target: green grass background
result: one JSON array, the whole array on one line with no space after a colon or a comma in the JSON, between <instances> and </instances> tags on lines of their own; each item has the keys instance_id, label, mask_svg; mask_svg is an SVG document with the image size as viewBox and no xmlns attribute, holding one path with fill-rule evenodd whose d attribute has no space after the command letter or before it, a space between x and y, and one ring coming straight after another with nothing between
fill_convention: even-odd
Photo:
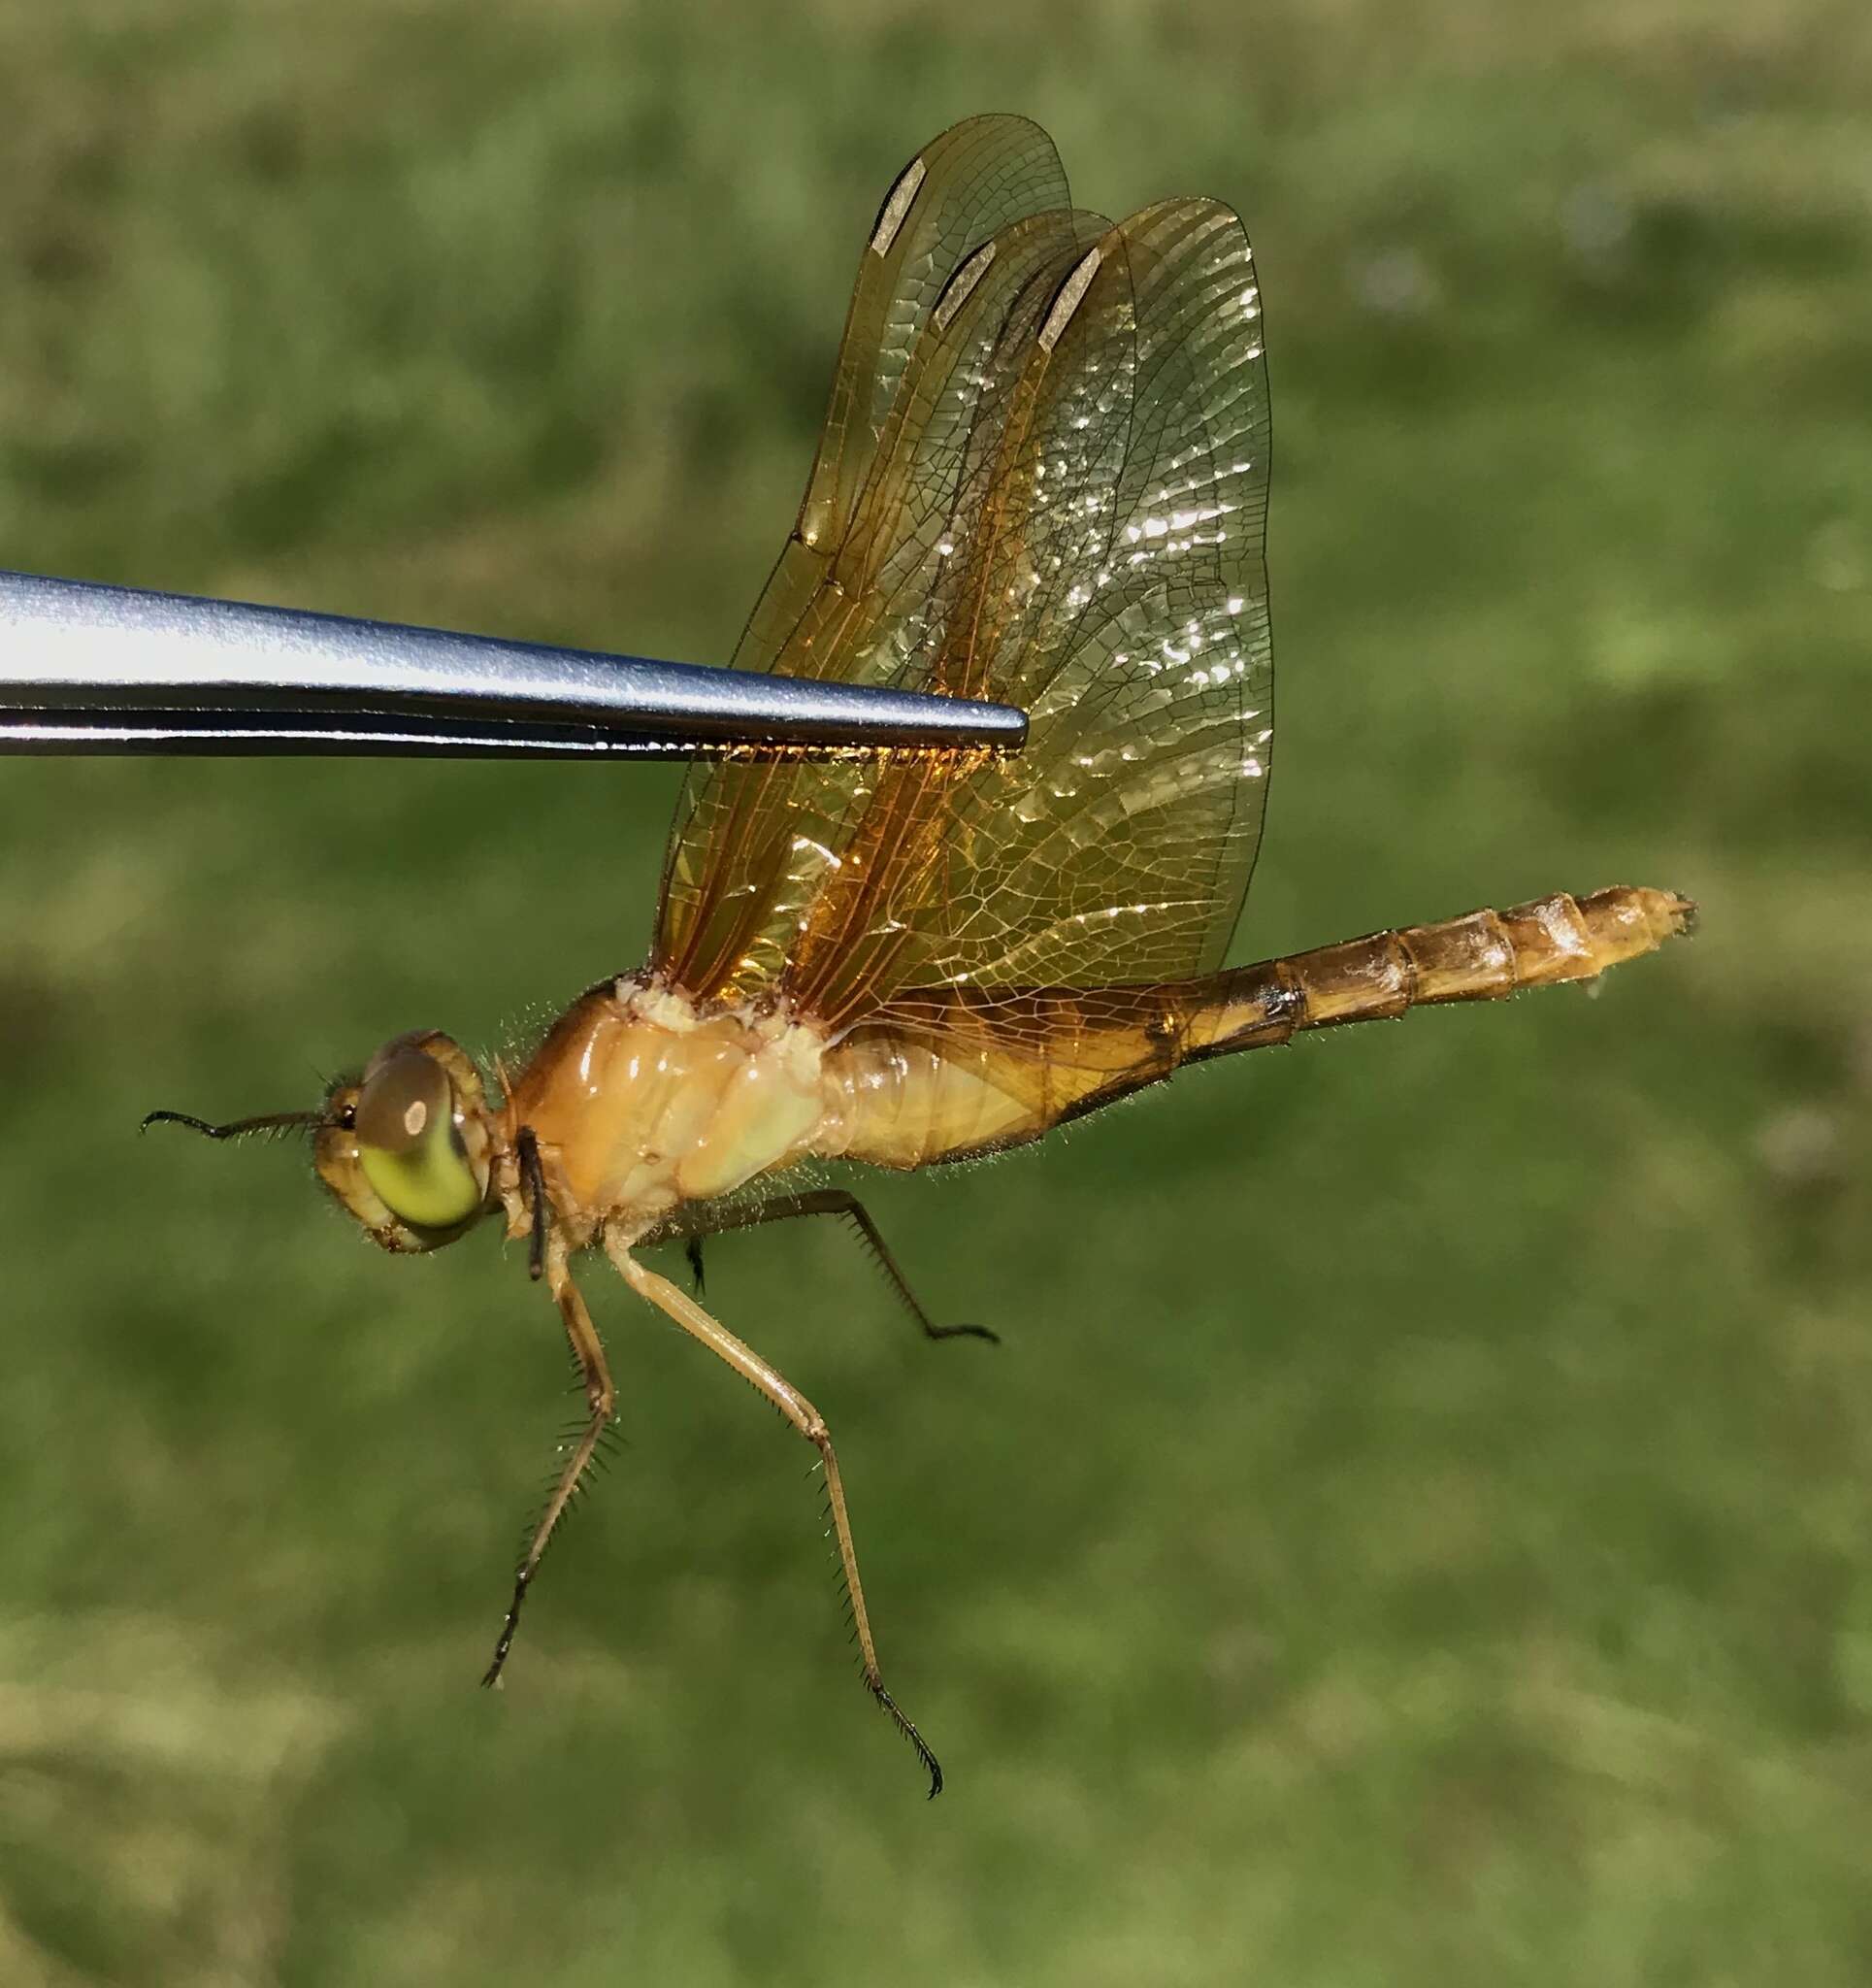
<instances>
[{"instance_id":1,"label":"green grass background","mask_svg":"<svg viewBox=\"0 0 1872 1988\"><path fill-rule=\"evenodd\" d=\"M1580 996L1429 1014L1201 1072L1014 1160L867 1191L932 1309L999 1325L1006 1345L923 1345L839 1233L775 1231L716 1245L710 1299L825 1408L839 1441L886 1671L951 1774L937 1805L852 1675L801 1444L597 1265L586 1278L623 1393L621 1462L553 1553L502 1695L476 1692L519 1527L566 1407L557 1321L491 1233L416 1264L379 1257L314 1193L295 1153L134 1136L151 1105L223 1115L300 1103L396 1030L437 1024L486 1050L643 952L673 774L669 770L7 761L0 768L0 1218L6 1226L0 1485L0 1979L10 1983L1022 1984L1863 1983L1872 1966L1872 16L1847 0L1583 0L1581 5L693 5L0 0L0 563L704 659L725 657L798 501L857 251L889 177L928 135L977 108L1022 109L1053 129L1082 200L1111 212L1201 190L1242 209L1264 272L1278 442L1270 544L1281 686L1278 768L1243 958L1562 887L1667 883L1703 902L1703 936Z\"/></svg>"}]
</instances>

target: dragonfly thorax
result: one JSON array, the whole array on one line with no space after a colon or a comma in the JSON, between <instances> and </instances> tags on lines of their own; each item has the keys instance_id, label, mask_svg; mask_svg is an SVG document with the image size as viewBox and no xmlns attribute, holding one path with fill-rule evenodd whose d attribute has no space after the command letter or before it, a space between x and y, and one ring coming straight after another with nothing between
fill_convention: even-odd
<instances>
[{"instance_id":1,"label":"dragonfly thorax","mask_svg":"<svg viewBox=\"0 0 1872 1988\"><path fill-rule=\"evenodd\" d=\"M514 1149L524 1128L533 1131L553 1207L575 1243L587 1241L601 1224L615 1233L640 1233L681 1203L722 1195L804 1153L824 1112L823 1036L777 1013L736 1009L700 1011L684 994L635 975L603 983L582 997L557 1024L513 1087L506 1108L507 1145Z\"/></svg>"}]
</instances>

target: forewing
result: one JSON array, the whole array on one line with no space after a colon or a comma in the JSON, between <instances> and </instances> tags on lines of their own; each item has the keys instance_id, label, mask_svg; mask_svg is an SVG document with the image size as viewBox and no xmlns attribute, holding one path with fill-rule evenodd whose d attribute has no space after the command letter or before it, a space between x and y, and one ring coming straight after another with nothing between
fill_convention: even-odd
<instances>
[{"instance_id":1,"label":"forewing","mask_svg":"<svg viewBox=\"0 0 1872 1988\"><path fill-rule=\"evenodd\" d=\"M1024 218L1067 213L1067 185L1050 138L1028 119L995 115L967 120L940 135L903 170L887 194L863 253L817 454L796 526L750 617L733 660L738 669L882 683L909 681L902 654L826 634L837 605L832 574L889 559L891 530L915 537L923 510L946 505L955 446L943 431L922 438L922 427L968 420L974 396L964 381L945 387L924 341L937 300L968 257ZM700 996L719 993L733 975L751 993L778 967L772 945L761 944L767 893L781 886L772 846L777 834L783 855L796 821L800 835L836 834L865 769L855 763L805 765L701 764L691 773L678 805L666 864L654 957L668 977ZM920 353L926 398L914 417L905 418L904 375ZM868 501L870 520L862 555L850 541L860 500ZM894 461L880 468L877 451L887 432L893 438ZM755 946L758 960L740 963L741 946Z\"/></svg>"}]
</instances>

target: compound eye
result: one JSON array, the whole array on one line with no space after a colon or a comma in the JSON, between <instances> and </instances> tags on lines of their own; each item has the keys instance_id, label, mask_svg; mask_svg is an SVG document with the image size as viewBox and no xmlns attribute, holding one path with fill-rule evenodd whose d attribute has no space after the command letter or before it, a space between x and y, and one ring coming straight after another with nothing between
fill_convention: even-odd
<instances>
[{"instance_id":1,"label":"compound eye","mask_svg":"<svg viewBox=\"0 0 1872 1988\"><path fill-rule=\"evenodd\" d=\"M402 1220L422 1228L443 1228L467 1220L481 1203L482 1189L468 1159L457 1120L457 1101L449 1075L437 1061L411 1044L384 1051L367 1071L357 1096L354 1126L360 1167L386 1207Z\"/></svg>"}]
</instances>

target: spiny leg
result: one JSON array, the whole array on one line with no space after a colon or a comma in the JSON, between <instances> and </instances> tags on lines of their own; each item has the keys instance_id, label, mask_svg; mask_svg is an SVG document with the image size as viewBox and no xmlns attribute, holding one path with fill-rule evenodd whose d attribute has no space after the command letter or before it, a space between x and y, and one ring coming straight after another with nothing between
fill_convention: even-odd
<instances>
[{"instance_id":1,"label":"spiny leg","mask_svg":"<svg viewBox=\"0 0 1872 1988\"><path fill-rule=\"evenodd\" d=\"M827 1425L817 1409L766 1360L726 1329L674 1283L638 1263L625 1245L607 1242L608 1253L630 1286L705 1344L764 1395L819 1452L840 1562L859 1647L864 1683L911 1744L931 1777L930 1796L932 1800L943 1787L942 1770L930 1747L883 1684L867 1613L840 1475Z\"/></svg>"},{"instance_id":2,"label":"spiny leg","mask_svg":"<svg viewBox=\"0 0 1872 1988\"><path fill-rule=\"evenodd\" d=\"M717 1209L705 1207L686 1210L641 1240L647 1242L683 1239L699 1294L703 1283L702 1241L705 1237L797 1217L825 1214L849 1218L903 1305L928 1339L935 1341L969 1336L1000 1344L1000 1335L978 1324L937 1325L924 1309L870 1214L858 1198L848 1191L830 1189L771 1197L758 1202Z\"/></svg>"},{"instance_id":3,"label":"spiny leg","mask_svg":"<svg viewBox=\"0 0 1872 1988\"><path fill-rule=\"evenodd\" d=\"M584 1427L573 1442L565 1464L517 1568L511 1600L489 1666L481 1681L485 1687L496 1684L510 1650L524 1600L553 1532L568 1508L613 1414L615 1396L601 1342L569 1271L565 1242L556 1233L548 1235L544 1249L544 1273L563 1320L583 1385L589 1413Z\"/></svg>"}]
</instances>

